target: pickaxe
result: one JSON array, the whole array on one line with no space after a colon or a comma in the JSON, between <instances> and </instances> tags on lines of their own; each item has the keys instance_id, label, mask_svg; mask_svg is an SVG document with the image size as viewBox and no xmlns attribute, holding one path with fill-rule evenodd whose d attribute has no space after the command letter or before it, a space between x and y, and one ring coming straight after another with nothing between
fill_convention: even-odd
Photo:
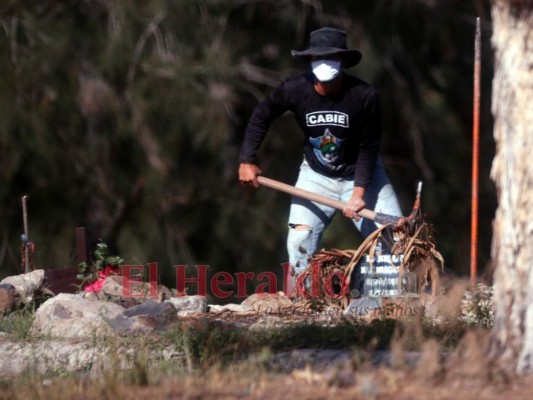
<instances>
[{"instance_id":1,"label":"pickaxe","mask_svg":"<svg viewBox=\"0 0 533 400\"><path fill-rule=\"evenodd\" d=\"M316 202L342 211L345 207L347 203L337 200L336 200L305 190L262 176L258 176L257 179L260 184L267 187L296 196L300 198ZM403 217L398 217L377 212L367 209L361 209L357 214L362 217L383 225L392 224L401 224L404 219Z\"/></svg>"}]
</instances>

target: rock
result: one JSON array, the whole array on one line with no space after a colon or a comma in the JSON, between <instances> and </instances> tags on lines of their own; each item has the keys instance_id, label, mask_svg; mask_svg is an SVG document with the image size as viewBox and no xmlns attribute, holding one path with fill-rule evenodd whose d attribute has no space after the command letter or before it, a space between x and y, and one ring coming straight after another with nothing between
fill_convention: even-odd
<instances>
[{"instance_id":1,"label":"rock","mask_svg":"<svg viewBox=\"0 0 533 400\"><path fill-rule=\"evenodd\" d=\"M85 377L90 378L107 379L110 371L115 373L121 370L128 371L135 367L136 362L139 358L145 356L139 348L131 345L122 346L110 345L108 341L95 342L94 340L85 341L39 340L28 342L2 340L0 344L0 378L4 381L28 372L54 376L62 375L66 373L79 372ZM172 361L173 365L185 365L186 358L184 353L176 350L175 344L166 347L152 346L147 355L150 365L163 361Z\"/></svg>"},{"instance_id":2,"label":"rock","mask_svg":"<svg viewBox=\"0 0 533 400\"><path fill-rule=\"evenodd\" d=\"M277 315L265 314L258 319L247 328L251 331L258 330L265 330L282 328L287 326L287 321L285 316Z\"/></svg>"},{"instance_id":3,"label":"rock","mask_svg":"<svg viewBox=\"0 0 533 400\"><path fill-rule=\"evenodd\" d=\"M250 306L241 304L237 304L229 303L231 304L219 305L209 305L210 309L210 312L216 313L220 313L226 311L235 312L239 313L248 312L252 311L255 312L254 308Z\"/></svg>"},{"instance_id":4,"label":"rock","mask_svg":"<svg viewBox=\"0 0 533 400\"><path fill-rule=\"evenodd\" d=\"M186 316L191 314L204 313L207 311L207 299L205 296L197 295L193 295L187 296L172 297L164 301L171 303L175 308L180 316Z\"/></svg>"},{"instance_id":5,"label":"rock","mask_svg":"<svg viewBox=\"0 0 533 400\"><path fill-rule=\"evenodd\" d=\"M94 335L112 335L113 331L108 324L107 321L111 320L123 312L124 308L111 302L99 301L90 301L78 295L62 293L44 302L35 313L35 319L32 326L32 332L38 334L51 335L56 337L73 338L90 337Z\"/></svg>"},{"instance_id":6,"label":"rock","mask_svg":"<svg viewBox=\"0 0 533 400\"><path fill-rule=\"evenodd\" d=\"M120 297L124 294L124 290L122 282L123 278L124 277L120 276L113 275L107 277L104 281L101 292L108 296L113 296ZM137 292L143 289L141 287L142 284L133 280L132 283L132 291ZM135 286L135 289L133 289L133 286Z\"/></svg>"},{"instance_id":7,"label":"rock","mask_svg":"<svg viewBox=\"0 0 533 400\"><path fill-rule=\"evenodd\" d=\"M0 350L2 357L0 360L0 377L4 378L21 374L28 371L36 371L42 373L49 373L55 371L86 371L93 365L95 361L104 355L101 350L96 348L90 343L67 343L63 341L43 341L34 343L12 342L4 342L0 343Z\"/></svg>"},{"instance_id":8,"label":"rock","mask_svg":"<svg viewBox=\"0 0 533 400\"><path fill-rule=\"evenodd\" d=\"M292 301L287 297L277 294L266 294L268 293L260 294L255 293L251 295L241 303L244 306L249 307L253 309L258 312L266 313L266 314L283 312L283 310L287 308L292 306Z\"/></svg>"},{"instance_id":9,"label":"rock","mask_svg":"<svg viewBox=\"0 0 533 400\"><path fill-rule=\"evenodd\" d=\"M45 271L41 269L42 270L36 270L29 273L7 277L0 282L0 284L4 284L4 283L12 285L20 295L22 301L27 304L33 301L35 293L40 290L44 287L45 277Z\"/></svg>"},{"instance_id":10,"label":"rock","mask_svg":"<svg viewBox=\"0 0 533 400\"><path fill-rule=\"evenodd\" d=\"M144 293L148 291L144 289L143 283L131 280L130 286L130 294L142 293L142 296L124 296L123 276L114 275L112 276L108 276L103 283L101 291L94 293L97 297L109 299L115 303L120 305L125 308L132 307L141 303L145 298Z\"/></svg>"},{"instance_id":11,"label":"rock","mask_svg":"<svg viewBox=\"0 0 533 400\"><path fill-rule=\"evenodd\" d=\"M10 313L15 309L20 306L21 301L19 294L15 288L10 284L4 283L0 285L0 316L6 315Z\"/></svg>"},{"instance_id":12,"label":"rock","mask_svg":"<svg viewBox=\"0 0 533 400\"><path fill-rule=\"evenodd\" d=\"M108 322L115 333L119 335L150 333L164 328L169 324L178 321L176 310L172 304L166 302L160 303L154 300L150 299L143 303L129 308L109 321Z\"/></svg>"},{"instance_id":13,"label":"rock","mask_svg":"<svg viewBox=\"0 0 533 400\"><path fill-rule=\"evenodd\" d=\"M349 305L343 313L346 316L352 316L365 317L373 313L377 310L381 309L383 306L381 298L377 297L363 297L356 299L352 299Z\"/></svg>"},{"instance_id":14,"label":"rock","mask_svg":"<svg viewBox=\"0 0 533 400\"><path fill-rule=\"evenodd\" d=\"M271 369L278 370L285 372L304 369L306 366L310 366L314 371L324 371L331 367L337 367L350 361L353 357L353 351L342 349L297 349L291 351L278 353L269 362Z\"/></svg>"},{"instance_id":15,"label":"rock","mask_svg":"<svg viewBox=\"0 0 533 400\"><path fill-rule=\"evenodd\" d=\"M84 291L77 294L81 297L89 301L98 301L102 300L102 297L96 292L86 292Z\"/></svg>"},{"instance_id":16,"label":"rock","mask_svg":"<svg viewBox=\"0 0 533 400\"><path fill-rule=\"evenodd\" d=\"M345 316L356 317L360 317L368 322L380 318L394 319L407 318L421 318L424 314L424 309L418 294L411 294L409 295L387 297L363 297L356 299L352 299L349 305L343 313Z\"/></svg>"},{"instance_id":17,"label":"rock","mask_svg":"<svg viewBox=\"0 0 533 400\"><path fill-rule=\"evenodd\" d=\"M109 297L111 300L127 308L134 306L141 303L152 295L150 292L150 285L149 283L132 280L128 283L129 288L125 288L124 283L123 276L113 275L106 278L103 284L101 293L105 296ZM158 285L156 296L151 298L169 298L173 295L171 290L162 285Z\"/></svg>"}]
</instances>

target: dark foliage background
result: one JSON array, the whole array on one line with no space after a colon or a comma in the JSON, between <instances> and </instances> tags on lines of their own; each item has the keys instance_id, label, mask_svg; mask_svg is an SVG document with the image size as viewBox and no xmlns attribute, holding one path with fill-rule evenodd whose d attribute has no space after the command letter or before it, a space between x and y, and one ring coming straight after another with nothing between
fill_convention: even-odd
<instances>
[{"instance_id":1,"label":"dark foliage background","mask_svg":"<svg viewBox=\"0 0 533 400\"><path fill-rule=\"evenodd\" d=\"M40 0L4 0L0 5L0 269L1 276L20 272L21 195L29 195L30 237L36 244L37 266L47 268L77 265L73 255L75 226L89 226L129 263L159 262L161 279L170 283L175 277L172 264L210 264L210 271L281 271L281 264L286 261L285 242L288 196L262 188L252 193L242 188L237 181L237 155L247 120L254 107L282 78L308 67L290 57L290 50L305 48L309 31L328 24L347 30L350 45L363 51L363 63L349 71L379 87L384 109L383 157L407 215L412 205L416 180L424 180L423 210L436 227L438 245L451 271L466 275L469 267L473 43L476 16L481 16L483 39L479 263L483 270L490 259L491 223L496 205L494 190L489 176L494 150L490 104L492 70L490 6L486 0L341 1L299 0ZM261 151L261 166L265 175L292 183L301 157L301 136L289 114L275 122ZM338 216L323 240L322 247L355 248L361 239L348 221Z\"/></svg>"}]
</instances>

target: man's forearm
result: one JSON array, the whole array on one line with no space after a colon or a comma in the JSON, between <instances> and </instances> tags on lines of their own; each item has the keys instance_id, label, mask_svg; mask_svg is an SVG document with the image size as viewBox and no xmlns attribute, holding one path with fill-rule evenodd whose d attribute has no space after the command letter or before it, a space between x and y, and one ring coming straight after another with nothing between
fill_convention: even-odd
<instances>
[{"instance_id":1,"label":"man's forearm","mask_svg":"<svg viewBox=\"0 0 533 400\"><path fill-rule=\"evenodd\" d=\"M352 194L352 198L356 197L363 198L365 193L366 189L365 187L358 186L354 186L354 188Z\"/></svg>"},{"instance_id":2,"label":"man's forearm","mask_svg":"<svg viewBox=\"0 0 533 400\"><path fill-rule=\"evenodd\" d=\"M379 149L379 144L375 144L361 149L359 153L355 168L354 181L354 186L357 186L365 188L367 187L371 179L374 172L376 163L378 157Z\"/></svg>"}]
</instances>

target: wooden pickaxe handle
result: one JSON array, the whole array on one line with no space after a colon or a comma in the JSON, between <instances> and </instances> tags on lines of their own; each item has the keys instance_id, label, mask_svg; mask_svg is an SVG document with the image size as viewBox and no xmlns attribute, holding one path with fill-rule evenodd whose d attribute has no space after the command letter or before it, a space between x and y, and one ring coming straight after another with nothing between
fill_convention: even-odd
<instances>
[{"instance_id":1,"label":"wooden pickaxe handle","mask_svg":"<svg viewBox=\"0 0 533 400\"><path fill-rule=\"evenodd\" d=\"M341 201L332 199L325 196L295 187L269 178L262 176L258 176L257 178L260 184L267 187L293 195L300 198L316 202L342 211L346 205L346 203ZM359 216L369 219L377 223L385 225L386 224L393 224L399 222L402 218L377 212L367 209L363 209L358 212Z\"/></svg>"}]
</instances>

